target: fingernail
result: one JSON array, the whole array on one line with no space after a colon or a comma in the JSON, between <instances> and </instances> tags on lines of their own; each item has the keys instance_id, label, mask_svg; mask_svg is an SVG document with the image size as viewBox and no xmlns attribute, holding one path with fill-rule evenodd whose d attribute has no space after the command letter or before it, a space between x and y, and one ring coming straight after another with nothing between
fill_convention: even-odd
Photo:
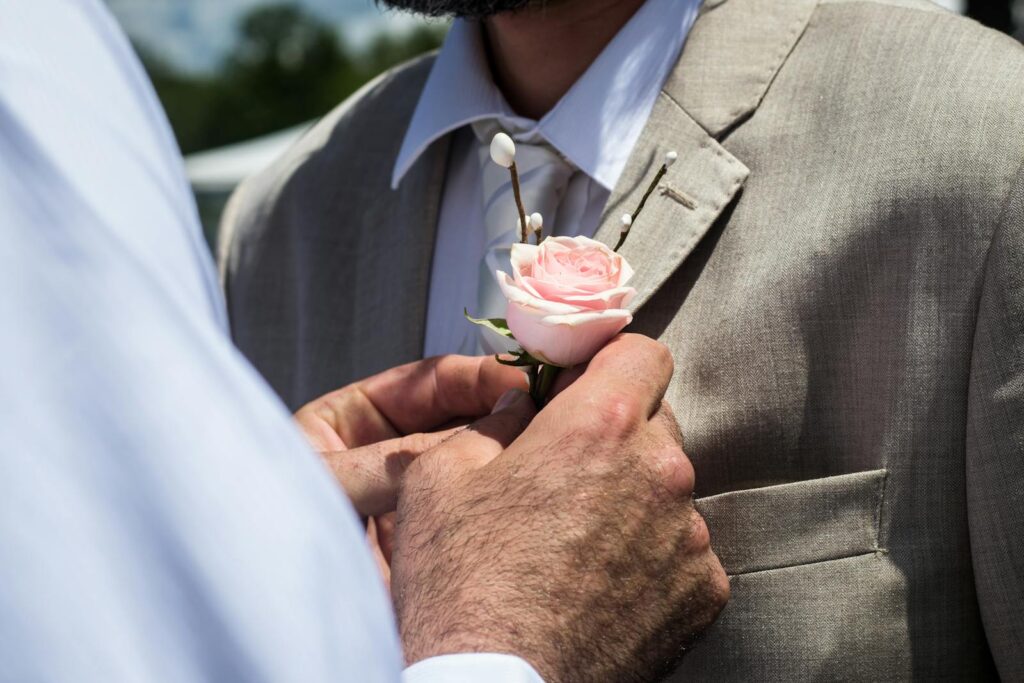
<instances>
[{"instance_id":1,"label":"fingernail","mask_svg":"<svg viewBox=\"0 0 1024 683\"><path fill-rule=\"evenodd\" d=\"M498 400L493 409L491 414L495 414L512 406L519 401L525 396L527 396L526 392L516 389L512 389L504 393Z\"/></svg>"}]
</instances>

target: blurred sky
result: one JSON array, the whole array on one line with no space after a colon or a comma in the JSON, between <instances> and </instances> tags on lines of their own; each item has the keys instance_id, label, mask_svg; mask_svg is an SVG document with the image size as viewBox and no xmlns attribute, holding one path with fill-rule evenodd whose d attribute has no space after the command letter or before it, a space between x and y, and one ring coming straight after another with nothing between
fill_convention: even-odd
<instances>
[{"instance_id":1,"label":"blurred sky","mask_svg":"<svg viewBox=\"0 0 1024 683\"><path fill-rule=\"evenodd\" d=\"M238 20L247 11L257 6L284 3L301 5L334 24L349 44L358 49L382 31L406 31L423 22L409 15L380 9L373 0L106 0L107 4L131 36L180 68L192 71L210 70L230 46Z\"/></svg>"},{"instance_id":2,"label":"blurred sky","mask_svg":"<svg viewBox=\"0 0 1024 683\"><path fill-rule=\"evenodd\" d=\"M270 4L273 0L107 0L108 4L132 36L178 67L192 71L200 71L212 68L230 45L238 18L246 11L255 6ZM294 0L336 25L349 44L358 49L383 30L404 31L416 25L418 21L409 15L379 9L373 0ZM963 8L964 0L937 0L940 5L959 11Z\"/></svg>"}]
</instances>

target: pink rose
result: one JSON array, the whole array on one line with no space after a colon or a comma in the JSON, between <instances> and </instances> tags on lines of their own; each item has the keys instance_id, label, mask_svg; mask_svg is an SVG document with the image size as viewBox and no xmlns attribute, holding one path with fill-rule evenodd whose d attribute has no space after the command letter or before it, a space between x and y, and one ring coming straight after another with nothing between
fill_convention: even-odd
<instances>
[{"instance_id":1,"label":"pink rose","mask_svg":"<svg viewBox=\"0 0 1024 683\"><path fill-rule=\"evenodd\" d=\"M511 255L513 276L498 271L498 283L509 302L506 316L508 325L517 342L535 358L549 364L568 367L588 361L633 319L626 307L637 291L625 285L634 273L625 259L600 242L584 237L553 237L545 240L539 246L520 243L513 245Z\"/></svg>"}]
</instances>

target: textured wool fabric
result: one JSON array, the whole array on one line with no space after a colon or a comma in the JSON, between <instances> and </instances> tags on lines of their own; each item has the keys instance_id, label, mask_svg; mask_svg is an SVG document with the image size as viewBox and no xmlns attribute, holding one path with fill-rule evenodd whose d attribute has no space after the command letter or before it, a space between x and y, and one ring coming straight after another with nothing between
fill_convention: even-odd
<instances>
[{"instance_id":1,"label":"textured wool fabric","mask_svg":"<svg viewBox=\"0 0 1024 683\"><path fill-rule=\"evenodd\" d=\"M680 155L622 249L637 272L634 331L660 338L676 356L676 374L667 396L686 434L704 516L732 580L732 600L705 638L685 659L677 680L1024 680L1024 143L1024 50L1014 41L918 0L720 0L707 2L609 204L597 239L615 241L618 215L632 209L666 150ZM447 141L435 143L393 193L387 188L398 146L431 63L429 56L382 77L328 118L283 161L239 190L226 223L223 265L234 334L241 347L293 407L339 385L420 355L425 302Z\"/></svg>"}]
</instances>

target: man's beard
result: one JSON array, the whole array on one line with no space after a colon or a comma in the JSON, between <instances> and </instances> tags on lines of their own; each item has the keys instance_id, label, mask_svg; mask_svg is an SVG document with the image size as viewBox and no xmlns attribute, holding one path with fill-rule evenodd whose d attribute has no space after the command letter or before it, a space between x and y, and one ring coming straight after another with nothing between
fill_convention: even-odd
<instances>
[{"instance_id":1,"label":"man's beard","mask_svg":"<svg viewBox=\"0 0 1024 683\"><path fill-rule=\"evenodd\" d=\"M545 4L545 0L376 0L381 4L397 9L410 11L422 15L434 17L462 17L474 19L480 19L506 12L519 10L533 6L539 6Z\"/></svg>"}]
</instances>

